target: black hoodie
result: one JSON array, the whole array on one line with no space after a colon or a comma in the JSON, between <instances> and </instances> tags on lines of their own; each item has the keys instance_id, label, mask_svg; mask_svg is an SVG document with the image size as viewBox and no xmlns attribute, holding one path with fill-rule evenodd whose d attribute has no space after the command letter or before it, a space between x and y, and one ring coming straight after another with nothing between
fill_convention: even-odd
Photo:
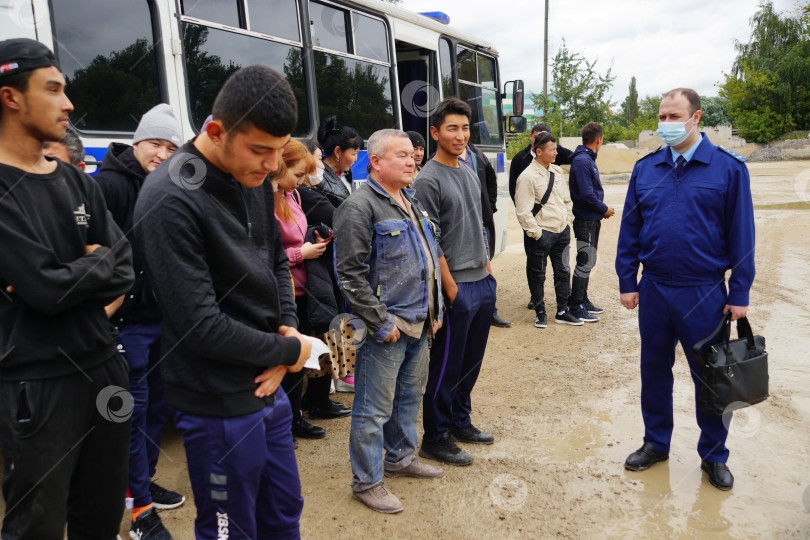
<instances>
[{"instance_id":1,"label":"black hoodie","mask_svg":"<svg viewBox=\"0 0 810 540\"><path fill-rule=\"evenodd\" d=\"M133 284L132 256L129 244L107 211L102 194L94 181L76 167L57 161L57 168L50 174L32 174L0 163L0 308L0 379L12 381L51 378L82 372L102 363L116 354L115 328L105 315L104 307L129 289ZM101 244L93 253L86 253L86 245ZM14 288L14 293L4 292L9 284Z\"/></svg>"},{"instance_id":2,"label":"black hoodie","mask_svg":"<svg viewBox=\"0 0 810 540\"><path fill-rule=\"evenodd\" d=\"M133 263L136 279L133 288L127 293L123 304L112 317L113 322L119 325L130 324L143 324L161 321L161 314L155 298L153 290L144 272L143 258L141 253L134 242L133 219L135 204L139 193L147 174L135 157L131 146L120 143L111 143L95 179L100 187L106 201L107 206L120 229L125 233L133 248Z\"/></svg>"},{"instance_id":3,"label":"black hoodie","mask_svg":"<svg viewBox=\"0 0 810 540\"><path fill-rule=\"evenodd\" d=\"M275 399L275 395L262 399L253 396L257 385L253 379L270 366L296 364L301 348L297 338L277 334L279 325L298 327L291 276L278 225L275 219L273 189L269 180L255 189L248 189L214 166L189 141L148 177L135 207L136 241L141 250L163 314L162 354L161 371L167 403L177 409L195 415L219 417L239 416L259 411Z\"/></svg>"}]
</instances>

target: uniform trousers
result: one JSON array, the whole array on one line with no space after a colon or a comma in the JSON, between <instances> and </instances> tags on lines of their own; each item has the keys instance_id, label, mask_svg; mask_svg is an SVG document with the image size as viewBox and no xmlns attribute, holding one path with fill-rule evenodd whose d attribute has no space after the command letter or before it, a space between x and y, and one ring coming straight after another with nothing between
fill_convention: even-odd
<instances>
[{"instance_id":1,"label":"uniform trousers","mask_svg":"<svg viewBox=\"0 0 810 540\"><path fill-rule=\"evenodd\" d=\"M720 322L727 295L725 284L685 286L669 286L644 277L639 284L639 325L641 341L641 406L645 429L644 441L652 443L656 451L668 453L673 427L673 372L676 344L680 342L686 356L694 385L697 423L701 430L697 450L702 460L708 462L727 462L729 452L725 445L728 431L723 416L710 415L701 411L698 402L702 384L701 379L702 367L692 351L694 344L710 335Z\"/></svg>"}]
</instances>

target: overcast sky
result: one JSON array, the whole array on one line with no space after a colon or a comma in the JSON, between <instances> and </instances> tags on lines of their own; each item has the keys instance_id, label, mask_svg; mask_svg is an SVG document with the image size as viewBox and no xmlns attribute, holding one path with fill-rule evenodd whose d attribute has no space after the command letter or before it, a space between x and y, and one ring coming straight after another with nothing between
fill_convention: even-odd
<instances>
[{"instance_id":1,"label":"overcast sky","mask_svg":"<svg viewBox=\"0 0 810 540\"><path fill-rule=\"evenodd\" d=\"M717 84L730 69L735 58L734 39L747 42L750 35L749 19L757 10L759 0L682 0L672 3L635 0L592 1L578 0L550 0L549 21L549 65L565 38L566 46L592 60L598 58L597 69L603 75L612 64L615 77L611 97L615 107L627 96L631 76L636 76L639 96L660 94L674 87L685 86L695 88L702 95L717 96ZM404 7L417 12L441 10L449 15L451 25L485 38L499 50L502 81L524 79L527 92L543 93L544 0L510 0L498 2L484 2L477 0L405 0ZM795 10L797 0L773 0L778 11ZM550 87L552 74L549 66Z\"/></svg>"}]
</instances>

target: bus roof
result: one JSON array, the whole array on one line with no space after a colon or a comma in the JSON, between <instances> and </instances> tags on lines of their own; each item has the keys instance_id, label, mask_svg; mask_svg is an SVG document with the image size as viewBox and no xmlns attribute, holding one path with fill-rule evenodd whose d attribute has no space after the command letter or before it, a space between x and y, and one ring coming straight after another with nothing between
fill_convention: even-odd
<instances>
[{"instance_id":1,"label":"bus roof","mask_svg":"<svg viewBox=\"0 0 810 540\"><path fill-rule=\"evenodd\" d=\"M341 3L351 4L371 10L383 13L433 31L450 36L470 45L474 45L486 50L497 57L498 51L492 43L478 36L441 23L431 18L398 6L382 0L351 0Z\"/></svg>"}]
</instances>

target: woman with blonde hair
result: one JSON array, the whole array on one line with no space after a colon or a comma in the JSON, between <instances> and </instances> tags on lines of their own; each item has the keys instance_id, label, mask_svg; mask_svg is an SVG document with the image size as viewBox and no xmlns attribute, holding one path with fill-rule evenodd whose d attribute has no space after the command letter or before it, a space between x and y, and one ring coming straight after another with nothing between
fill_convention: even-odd
<instances>
[{"instance_id":1,"label":"woman with blonde hair","mask_svg":"<svg viewBox=\"0 0 810 540\"><path fill-rule=\"evenodd\" d=\"M315 173L315 159L303 144L292 139L283 150L282 156L285 172L277 175L272 180L277 189L275 193L275 216L278 222L284 247L287 254L293 283L299 323L298 330L305 335L311 334L313 330L307 304L314 300L309 297L307 288L308 274L305 262L323 257L330 239L324 240L317 230L311 233L312 241L307 241L307 234L310 227L301 204L300 196L296 190L308 176ZM303 419L301 408L304 372L286 374L281 384L290 400L293 415L292 432L297 437L317 439L325 436L325 430L309 423ZM341 404L328 400L328 387L326 400L335 411L334 417L347 415L352 412Z\"/></svg>"}]
</instances>

